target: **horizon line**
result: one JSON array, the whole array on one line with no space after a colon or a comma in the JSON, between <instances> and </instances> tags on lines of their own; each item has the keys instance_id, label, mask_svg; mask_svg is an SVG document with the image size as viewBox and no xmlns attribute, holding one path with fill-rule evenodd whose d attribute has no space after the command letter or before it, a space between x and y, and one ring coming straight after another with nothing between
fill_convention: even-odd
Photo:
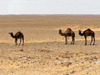
<instances>
[{"instance_id":1,"label":"horizon line","mask_svg":"<svg viewBox=\"0 0 100 75\"><path fill-rule=\"evenodd\" d=\"M0 16L5 15L100 15L100 14L0 14Z\"/></svg>"}]
</instances>

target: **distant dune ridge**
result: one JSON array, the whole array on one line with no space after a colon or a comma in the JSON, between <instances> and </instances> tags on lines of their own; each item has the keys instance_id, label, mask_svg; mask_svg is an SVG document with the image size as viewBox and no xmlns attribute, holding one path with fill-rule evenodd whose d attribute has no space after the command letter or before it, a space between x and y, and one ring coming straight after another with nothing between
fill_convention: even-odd
<instances>
[{"instance_id":1,"label":"distant dune ridge","mask_svg":"<svg viewBox=\"0 0 100 75\"><path fill-rule=\"evenodd\" d=\"M89 25L85 24L87 25L75 24L76 25L67 24L67 25L60 27L61 29L66 30L67 26L69 29L69 27L76 31L80 29L83 30L90 28L91 29L99 31L100 29L99 25L94 25L96 24L92 25L92 24ZM58 28L54 29L56 30L60 28Z\"/></svg>"}]
</instances>

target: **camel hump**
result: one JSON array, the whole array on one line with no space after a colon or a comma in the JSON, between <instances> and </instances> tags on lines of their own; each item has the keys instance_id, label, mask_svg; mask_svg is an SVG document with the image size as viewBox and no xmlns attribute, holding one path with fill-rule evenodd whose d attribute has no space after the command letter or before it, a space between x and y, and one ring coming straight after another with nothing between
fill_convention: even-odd
<instances>
[{"instance_id":1,"label":"camel hump","mask_svg":"<svg viewBox=\"0 0 100 75\"><path fill-rule=\"evenodd\" d=\"M68 29L64 32L67 34L67 33L71 33L72 29L71 31L71 28L66 28Z\"/></svg>"},{"instance_id":2,"label":"camel hump","mask_svg":"<svg viewBox=\"0 0 100 75\"><path fill-rule=\"evenodd\" d=\"M71 28L67 28L68 31L72 31Z\"/></svg>"},{"instance_id":3,"label":"camel hump","mask_svg":"<svg viewBox=\"0 0 100 75\"><path fill-rule=\"evenodd\" d=\"M16 32L19 33L23 33L20 31Z\"/></svg>"},{"instance_id":4,"label":"camel hump","mask_svg":"<svg viewBox=\"0 0 100 75\"><path fill-rule=\"evenodd\" d=\"M14 35L17 36L23 36L23 33L20 31L19 31Z\"/></svg>"},{"instance_id":5,"label":"camel hump","mask_svg":"<svg viewBox=\"0 0 100 75\"><path fill-rule=\"evenodd\" d=\"M91 29L86 29L89 31L91 31Z\"/></svg>"}]
</instances>

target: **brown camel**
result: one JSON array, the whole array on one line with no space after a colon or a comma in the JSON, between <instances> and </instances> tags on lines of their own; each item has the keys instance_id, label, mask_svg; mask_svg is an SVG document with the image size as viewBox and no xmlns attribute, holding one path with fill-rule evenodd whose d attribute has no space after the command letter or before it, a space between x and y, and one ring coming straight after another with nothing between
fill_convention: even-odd
<instances>
[{"instance_id":1,"label":"brown camel","mask_svg":"<svg viewBox=\"0 0 100 75\"><path fill-rule=\"evenodd\" d=\"M69 28L67 28L67 29L63 34L62 31L63 30L59 29L59 33L60 35L65 37L65 44L67 44L67 37L72 37L72 41L71 44L74 44L75 38L75 33Z\"/></svg>"},{"instance_id":2,"label":"brown camel","mask_svg":"<svg viewBox=\"0 0 100 75\"><path fill-rule=\"evenodd\" d=\"M15 38L15 43L17 46L17 40L20 39L20 41L19 46L21 44L21 40L23 40L23 44L21 45L24 45L24 37L23 33L19 31L20 32L17 32L14 36L12 32L8 33L10 34L12 38Z\"/></svg>"},{"instance_id":3,"label":"brown camel","mask_svg":"<svg viewBox=\"0 0 100 75\"><path fill-rule=\"evenodd\" d=\"M83 36L84 34L85 40L85 45L87 45L87 36L91 36L91 43L90 44L91 46L93 39L94 41L93 45L95 45L95 33L90 29L85 30L82 34L80 29L79 31L79 35Z\"/></svg>"}]
</instances>

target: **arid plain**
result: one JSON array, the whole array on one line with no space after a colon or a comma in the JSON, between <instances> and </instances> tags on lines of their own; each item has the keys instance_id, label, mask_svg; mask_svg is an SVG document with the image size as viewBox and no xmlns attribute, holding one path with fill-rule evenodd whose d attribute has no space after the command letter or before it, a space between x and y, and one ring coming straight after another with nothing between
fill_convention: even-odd
<instances>
[{"instance_id":1,"label":"arid plain","mask_svg":"<svg viewBox=\"0 0 100 75\"><path fill-rule=\"evenodd\" d=\"M3 15L5 16L0 16L0 75L100 75L100 15ZM85 44L85 40L83 36L80 36L78 31L81 30L83 31L87 29L88 28L89 28L95 32L95 36L96 42L95 40L95 45L89 45L91 38L92 37L88 37L88 43L87 45L83 45ZM59 29L62 29L63 33L67 28L71 28L75 33L75 43L74 45L70 44L71 40L71 37L68 37L68 43L69 44L65 45L65 39L63 36L59 35ZM24 35L25 39L25 43L24 46L15 46L15 39L14 39L7 33L12 32L15 34L17 31L21 31Z\"/></svg>"}]
</instances>

